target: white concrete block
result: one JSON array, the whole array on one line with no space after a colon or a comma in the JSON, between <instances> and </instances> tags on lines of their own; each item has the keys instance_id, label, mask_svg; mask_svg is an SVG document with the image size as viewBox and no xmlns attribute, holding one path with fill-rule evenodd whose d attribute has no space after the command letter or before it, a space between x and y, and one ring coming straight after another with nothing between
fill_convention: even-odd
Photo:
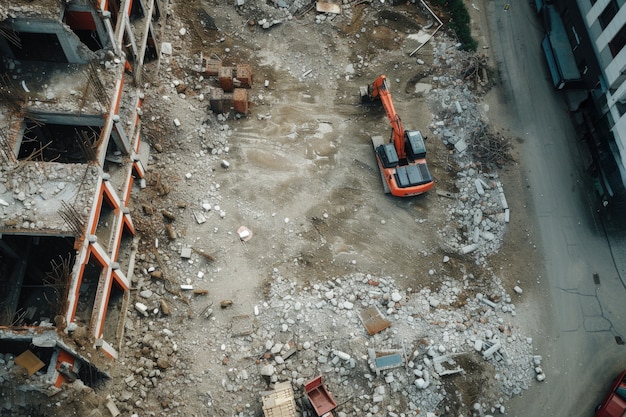
<instances>
[{"instance_id":1,"label":"white concrete block","mask_svg":"<svg viewBox=\"0 0 626 417\"><path fill-rule=\"evenodd\" d=\"M148 311L148 307L145 304L138 302L135 305L135 309L139 312L145 316L148 316L147 309Z\"/></svg>"},{"instance_id":2,"label":"white concrete block","mask_svg":"<svg viewBox=\"0 0 626 417\"><path fill-rule=\"evenodd\" d=\"M497 352L501 347L501 343L498 341L496 341L491 347L484 351L483 356L484 359L490 359L496 351Z\"/></svg>"},{"instance_id":3,"label":"white concrete block","mask_svg":"<svg viewBox=\"0 0 626 417\"><path fill-rule=\"evenodd\" d=\"M171 43L167 42L162 42L161 47L161 52L166 55L172 55L173 50L172 45Z\"/></svg>"}]
</instances>

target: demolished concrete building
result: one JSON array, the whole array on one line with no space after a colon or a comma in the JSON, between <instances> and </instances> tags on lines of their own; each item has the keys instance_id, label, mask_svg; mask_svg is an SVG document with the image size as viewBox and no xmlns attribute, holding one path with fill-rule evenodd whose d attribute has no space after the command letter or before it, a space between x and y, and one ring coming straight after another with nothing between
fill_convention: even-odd
<instances>
[{"instance_id":1,"label":"demolished concrete building","mask_svg":"<svg viewBox=\"0 0 626 417\"><path fill-rule=\"evenodd\" d=\"M108 357L116 358L121 346L137 241L129 206L132 192L144 186L149 146L142 139L142 76L144 63L157 58L159 53L154 28L160 18L158 0L43 0L38 2L13 0L10 5L0 6L0 281L0 354L14 356L31 375L41 369L47 382L58 386L77 377L90 386L94 375L102 376L79 352L81 348L98 349Z\"/></svg>"}]
</instances>

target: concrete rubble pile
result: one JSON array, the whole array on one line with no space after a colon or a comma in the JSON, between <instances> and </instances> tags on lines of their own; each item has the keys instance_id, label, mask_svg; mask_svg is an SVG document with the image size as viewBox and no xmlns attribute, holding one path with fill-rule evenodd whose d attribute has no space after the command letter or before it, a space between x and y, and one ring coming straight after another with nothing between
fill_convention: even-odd
<instances>
[{"instance_id":1,"label":"concrete rubble pile","mask_svg":"<svg viewBox=\"0 0 626 417\"><path fill-rule=\"evenodd\" d=\"M509 218L509 212L502 184L495 173L484 174L472 164L468 164L463 170L458 173L457 185L459 192L452 203L448 204L448 216L450 223L443 229L439 231L444 247L452 252L464 254L472 254L477 264L487 266L487 256L497 252L501 245Z\"/></svg>"},{"instance_id":2,"label":"concrete rubble pile","mask_svg":"<svg viewBox=\"0 0 626 417\"><path fill-rule=\"evenodd\" d=\"M455 202L448 204L448 217L451 224L440 232L444 247L451 251L463 254L472 253L477 264L486 265L486 257L499 249L510 217L509 208L502 184L496 171L474 162L468 150L471 133L484 126L486 117L475 92L470 90L469 84L459 79L467 53L458 49L458 45L452 44L442 35L433 39L434 63L432 81L433 87L428 93L427 98L434 113L431 128L434 134L446 144L454 149L454 157L459 167L456 184L458 191L453 197Z\"/></svg>"},{"instance_id":3,"label":"concrete rubble pile","mask_svg":"<svg viewBox=\"0 0 626 417\"><path fill-rule=\"evenodd\" d=\"M86 174L97 170L91 167L78 164L74 165L69 164L53 166L41 164L23 166L17 176L13 166L6 166L0 167L0 213L8 225L18 225L26 229L66 229L67 225L61 219L45 215L46 212L52 211L50 207L59 208L59 199L64 198L68 200L77 196L77 207L83 210L83 214L87 213L87 209L92 202L93 196L87 191L90 187L76 188L77 179L86 181L88 186L93 186L95 178Z\"/></svg>"},{"instance_id":4,"label":"concrete rubble pile","mask_svg":"<svg viewBox=\"0 0 626 417\"><path fill-rule=\"evenodd\" d=\"M396 289L393 278L359 274L353 274L303 288L275 272L267 301L261 300L239 325L227 325L206 310L203 315L190 319L210 341L208 346L201 340L182 340L189 337L162 314L160 300L167 295L157 282L142 287L141 298L148 307L147 315L136 311L127 321L127 335L137 335L125 345L129 351L141 352L139 358L127 357L128 374L113 397L120 409L129 411L150 410L151 391L159 386L160 405L174 415L181 411L177 399L181 390L188 390L205 378L214 378L227 394L216 392L197 392L211 410L217 411L228 398L236 398L238 403L247 404L234 415L256 415L257 396L267 385L289 380L300 397L304 382L321 373L339 403L349 400L339 411L338 415L422 415L436 409L447 394L444 389L446 378L471 377L461 364L486 361L495 369L493 382L503 397L482 399L481 410L504 413L503 399L521 393L533 381L542 358L533 354L532 340L519 333L514 324L515 306L512 298L494 275L485 283L468 274L460 281L431 270L430 274L441 282L439 290ZM370 337L364 327L358 312L375 306L392 325ZM367 351L399 352L403 362L398 366L378 372ZM207 357L209 367L186 363L182 357ZM478 288L484 292L468 298L465 293ZM408 399L405 405L399 397Z\"/></svg>"},{"instance_id":5,"label":"concrete rubble pile","mask_svg":"<svg viewBox=\"0 0 626 417\"><path fill-rule=\"evenodd\" d=\"M273 26L289 21L311 9L311 2L304 0L280 0L269 2L266 4L245 0L236 0L236 4L240 12L247 15L252 15L256 16L256 24L263 29L269 29Z\"/></svg>"}]
</instances>

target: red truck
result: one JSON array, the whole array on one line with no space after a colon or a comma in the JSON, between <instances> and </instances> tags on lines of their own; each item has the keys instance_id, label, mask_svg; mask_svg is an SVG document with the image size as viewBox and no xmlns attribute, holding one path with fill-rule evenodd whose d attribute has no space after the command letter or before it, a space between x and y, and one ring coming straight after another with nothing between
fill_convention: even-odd
<instances>
[{"instance_id":1,"label":"red truck","mask_svg":"<svg viewBox=\"0 0 626 417\"><path fill-rule=\"evenodd\" d=\"M305 383L305 392L315 412L318 417L332 417L331 411L337 407L337 404L330 393L322 382L322 376L320 375Z\"/></svg>"},{"instance_id":2,"label":"red truck","mask_svg":"<svg viewBox=\"0 0 626 417\"><path fill-rule=\"evenodd\" d=\"M602 403L596 407L596 417L622 417L626 415L626 370L623 370L613 382L611 389Z\"/></svg>"}]
</instances>

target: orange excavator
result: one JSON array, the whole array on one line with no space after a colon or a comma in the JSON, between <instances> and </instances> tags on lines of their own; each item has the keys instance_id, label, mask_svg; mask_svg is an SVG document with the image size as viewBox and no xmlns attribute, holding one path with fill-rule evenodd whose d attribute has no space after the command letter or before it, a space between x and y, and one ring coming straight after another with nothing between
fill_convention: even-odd
<instances>
[{"instance_id":1,"label":"orange excavator","mask_svg":"<svg viewBox=\"0 0 626 417\"><path fill-rule=\"evenodd\" d=\"M425 159L426 151L424 139L420 132L416 130L405 130L393 104L386 76L381 74L371 85L360 87L361 98L363 102L369 102L380 101L384 108L392 128L391 137L389 143L384 143L382 136L372 136L372 141L383 181L384 193L390 193L395 196L404 197L414 196L424 193L433 187L434 183Z\"/></svg>"}]
</instances>

